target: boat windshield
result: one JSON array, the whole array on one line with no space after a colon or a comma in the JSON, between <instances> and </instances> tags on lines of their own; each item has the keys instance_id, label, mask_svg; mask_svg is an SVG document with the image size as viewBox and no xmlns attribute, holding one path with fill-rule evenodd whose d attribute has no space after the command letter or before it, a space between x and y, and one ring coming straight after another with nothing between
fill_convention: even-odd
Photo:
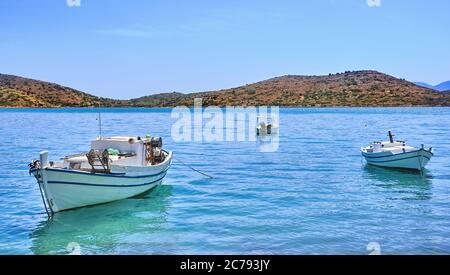
<instances>
[{"instance_id":1,"label":"boat windshield","mask_svg":"<svg viewBox=\"0 0 450 275\"><path fill-rule=\"evenodd\" d=\"M272 124L272 126L275 122L275 118L273 116L267 117L269 116L258 116L257 119L257 124L259 124L263 122L267 125L270 124Z\"/></svg>"}]
</instances>

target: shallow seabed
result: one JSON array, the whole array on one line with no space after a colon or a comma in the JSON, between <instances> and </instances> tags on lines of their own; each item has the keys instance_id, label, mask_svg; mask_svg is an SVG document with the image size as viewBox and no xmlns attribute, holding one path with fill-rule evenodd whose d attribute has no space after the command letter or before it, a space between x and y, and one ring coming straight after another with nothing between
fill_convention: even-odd
<instances>
[{"instance_id":1,"label":"shallow seabed","mask_svg":"<svg viewBox=\"0 0 450 275\"><path fill-rule=\"evenodd\" d=\"M170 109L103 109L103 131L105 135L135 134L143 136L147 133L163 137L164 147L175 152L174 163L161 186L138 197L107 204L59 213L49 223L42 206L38 187L34 179L28 175L27 164L43 150L48 150L54 159L71 153L88 150L90 140L97 135L96 110L76 109L14 110L0 109L0 254L66 254L74 250L86 254L362 254L368 254L367 245L371 242L378 242L382 254L449 254L450 248L450 108L332 108L328 109L281 109L280 125L280 149L272 153L261 153L261 142L229 142L177 143L169 136L173 122ZM423 143L434 148L436 154L423 174L364 166L358 148L376 139L385 139L387 130L393 130L397 137L417 146ZM177 158L211 175L215 178L208 179L177 162Z\"/></svg>"}]
</instances>

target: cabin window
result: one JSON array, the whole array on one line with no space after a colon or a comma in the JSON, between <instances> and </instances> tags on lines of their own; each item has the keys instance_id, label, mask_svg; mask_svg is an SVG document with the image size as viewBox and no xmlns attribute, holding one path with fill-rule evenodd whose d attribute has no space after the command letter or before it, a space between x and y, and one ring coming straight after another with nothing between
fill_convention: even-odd
<instances>
[{"instance_id":1,"label":"cabin window","mask_svg":"<svg viewBox=\"0 0 450 275\"><path fill-rule=\"evenodd\" d=\"M79 170L81 167L81 163L73 163L71 162L69 166L71 168L69 169Z\"/></svg>"}]
</instances>

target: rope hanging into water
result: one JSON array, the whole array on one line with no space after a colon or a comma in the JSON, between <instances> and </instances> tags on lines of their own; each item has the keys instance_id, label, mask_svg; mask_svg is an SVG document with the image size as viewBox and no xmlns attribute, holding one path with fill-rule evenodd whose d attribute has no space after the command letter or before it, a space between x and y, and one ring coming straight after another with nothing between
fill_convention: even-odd
<instances>
[{"instance_id":1,"label":"rope hanging into water","mask_svg":"<svg viewBox=\"0 0 450 275\"><path fill-rule=\"evenodd\" d=\"M179 162L192 170L211 179L213 179L215 178L203 172L198 170L187 164L178 158L176 160L175 158L173 159Z\"/></svg>"},{"instance_id":2,"label":"rope hanging into water","mask_svg":"<svg viewBox=\"0 0 450 275\"><path fill-rule=\"evenodd\" d=\"M42 175L40 174L39 169L36 173L36 179L37 179L40 192L41 196L44 206L46 213L49 219L53 216L53 210L52 212L51 210L52 214L50 214L45 200L41 184Z\"/></svg>"},{"instance_id":3,"label":"rope hanging into water","mask_svg":"<svg viewBox=\"0 0 450 275\"><path fill-rule=\"evenodd\" d=\"M49 219L51 219L54 213L50 206L50 201L49 203L48 200L49 206L47 206L43 188L42 184L43 178L43 176L40 169L40 163L38 160L34 160L28 165L29 167L29 173L31 176L33 168L34 169L36 169L35 172L34 176L37 181L42 201L47 215Z\"/></svg>"},{"instance_id":4,"label":"rope hanging into water","mask_svg":"<svg viewBox=\"0 0 450 275\"><path fill-rule=\"evenodd\" d=\"M44 206L46 213L49 219L52 217L49 212L44 198L43 191L42 191L40 183L37 184L39 184L39 188L40 190L41 196Z\"/></svg>"}]
</instances>

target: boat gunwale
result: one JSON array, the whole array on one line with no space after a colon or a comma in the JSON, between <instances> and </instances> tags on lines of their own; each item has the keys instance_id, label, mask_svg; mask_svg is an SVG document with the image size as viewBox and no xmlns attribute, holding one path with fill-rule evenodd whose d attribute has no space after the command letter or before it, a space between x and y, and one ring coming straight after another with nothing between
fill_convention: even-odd
<instances>
[{"instance_id":1,"label":"boat gunwale","mask_svg":"<svg viewBox=\"0 0 450 275\"><path fill-rule=\"evenodd\" d=\"M428 153L431 154L431 157L434 156L433 152L422 148L417 150L395 154L390 151L385 153L390 153L389 155L377 156L371 156L370 153L367 153L363 151L363 148L361 148L361 152L364 157L367 158L373 158L371 159L378 158L383 158L395 156L399 156L412 153L417 153L423 151ZM429 159L431 159L430 158L426 156L422 156ZM380 153L384 153L386 152L382 152ZM377 153L373 153L371 154L375 154Z\"/></svg>"},{"instance_id":2,"label":"boat gunwale","mask_svg":"<svg viewBox=\"0 0 450 275\"><path fill-rule=\"evenodd\" d=\"M49 181L46 183L51 184L56 184L75 185L81 185L86 186L103 187L140 187L154 184L155 183L164 179L166 175L167 174L163 174L165 175L161 177L156 180L152 181L148 183L136 184L125 185L125 184L116 185L108 184L98 184L88 183L78 182L58 181ZM166 170L163 172L166 173L168 171Z\"/></svg>"},{"instance_id":3,"label":"boat gunwale","mask_svg":"<svg viewBox=\"0 0 450 275\"><path fill-rule=\"evenodd\" d=\"M162 166L167 164L167 162L169 163L167 167L162 171L156 174L142 175L130 176L126 176L126 172L124 173L101 173L82 171L76 170L72 170L65 168L56 168L46 167L42 170L53 171L51 172L69 173L81 175L92 176L108 177L123 178L143 178L157 176L167 172L170 167L170 161L171 163L173 153L172 152L168 152L164 150L164 152L168 153L166 160L161 163L157 165L156 165L150 167L155 167ZM33 168L29 170L32 173L42 169Z\"/></svg>"},{"instance_id":4,"label":"boat gunwale","mask_svg":"<svg viewBox=\"0 0 450 275\"><path fill-rule=\"evenodd\" d=\"M430 160L432 159L426 156L412 156L410 157L400 158L388 160L380 160L376 161L372 160L367 160L368 163L382 163L398 161L409 159L411 159L419 157L423 157L429 160Z\"/></svg>"}]
</instances>

